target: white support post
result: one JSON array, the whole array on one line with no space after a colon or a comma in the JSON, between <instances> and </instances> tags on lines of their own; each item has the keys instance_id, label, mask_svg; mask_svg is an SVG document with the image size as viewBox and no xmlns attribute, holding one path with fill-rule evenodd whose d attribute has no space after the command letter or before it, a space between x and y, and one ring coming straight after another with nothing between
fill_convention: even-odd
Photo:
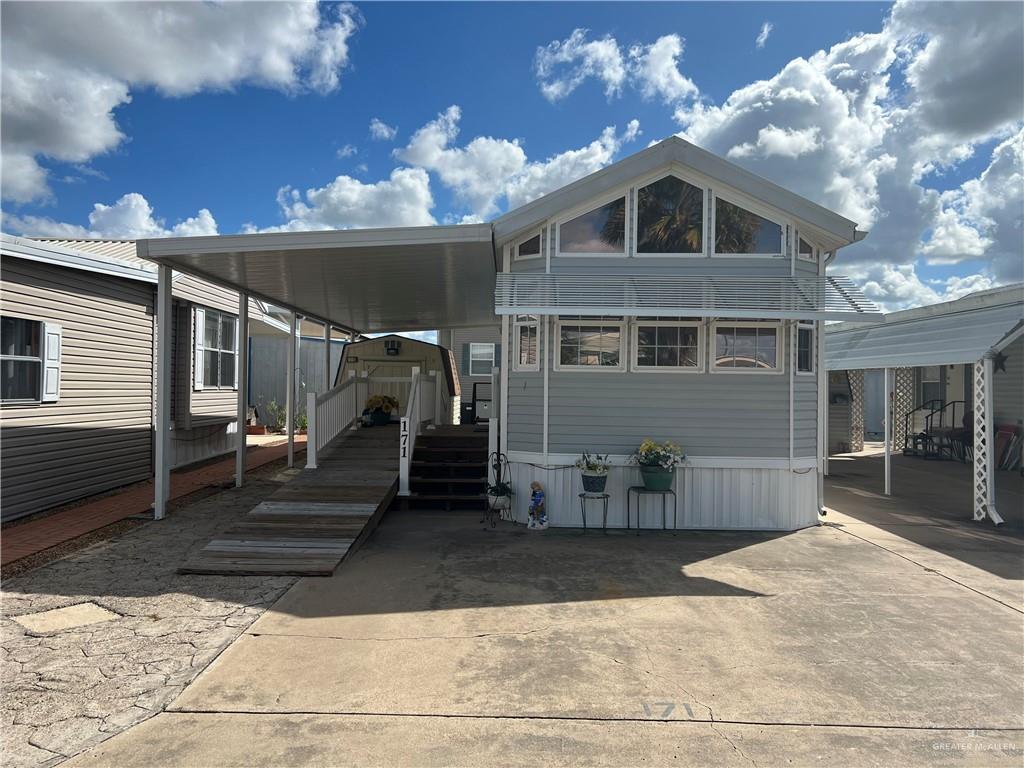
<instances>
[{"instance_id":1,"label":"white support post","mask_svg":"<svg viewBox=\"0 0 1024 768\"><path fill-rule=\"evenodd\" d=\"M885 443L884 464L884 492L887 496L891 495L891 457L893 433L893 371L889 368L884 368L884 438Z\"/></svg>"},{"instance_id":2,"label":"white support post","mask_svg":"<svg viewBox=\"0 0 1024 768\"><path fill-rule=\"evenodd\" d=\"M973 474L974 519L979 521L989 516L997 526L1004 522L996 509L995 472L995 428L993 414L992 380L994 371L992 356L987 356L974 364L973 397L974 401L973 416L974 447L973 452L974 463Z\"/></svg>"},{"instance_id":3,"label":"white support post","mask_svg":"<svg viewBox=\"0 0 1024 768\"><path fill-rule=\"evenodd\" d=\"M246 444L247 440L246 423L248 412L248 297L246 293L240 291L238 310L237 357L236 361L237 367L236 376L238 384L237 391L236 471L235 476L235 487L242 487L246 468Z\"/></svg>"},{"instance_id":4,"label":"white support post","mask_svg":"<svg viewBox=\"0 0 1024 768\"><path fill-rule=\"evenodd\" d=\"M170 267L161 265L158 270L157 313L157 388L155 450L154 519L164 519L170 492L170 438L172 321L172 271Z\"/></svg>"},{"instance_id":5,"label":"white support post","mask_svg":"<svg viewBox=\"0 0 1024 768\"><path fill-rule=\"evenodd\" d=\"M493 417L488 420L488 465L487 469L488 485L495 485L498 481L497 470L494 464L499 463L495 454L499 453L499 441L498 418Z\"/></svg>"},{"instance_id":6,"label":"white support post","mask_svg":"<svg viewBox=\"0 0 1024 768\"><path fill-rule=\"evenodd\" d=\"M287 463L288 468L294 467L295 406L296 392L296 346L297 318L295 313L291 311L289 325L289 342L287 355L286 396Z\"/></svg>"},{"instance_id":7,"label":"white support post","mask_svg":"<svg viewBox=\"0 0 1024 768\"><path fill-rule=\"evenodd\" d=\"M307 430L306 469L317 469L317 393L313 392L307 392Z\"/></svg>"},{"instance_id":8,"label":"white support post","mask_svg":"<svg viewBox=\"0 0 1024 768\"><path fill-rule=\"evenodd\" d=\"M333 383L332 378L331 355L331 345L332 331L331 324L325 322L323 331L324 343L324 362L325 366L323 388L324 393L331 391Z\"/></svg>"}]
</instances>

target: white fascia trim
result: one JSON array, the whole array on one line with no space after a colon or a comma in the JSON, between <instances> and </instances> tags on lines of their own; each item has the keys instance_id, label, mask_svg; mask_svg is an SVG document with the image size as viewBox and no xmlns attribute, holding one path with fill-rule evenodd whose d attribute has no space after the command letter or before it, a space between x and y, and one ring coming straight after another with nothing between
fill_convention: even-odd
<instances>
[{"instance_id":1,"label":"white fascia trim","mask_svg":"<svg viewBox=\"0 0 1024 768\"><path fill-rule=\"evenodd\" d=\"M688 458L682 468L697 469L771 469L786 470L790 469L790 459L786 457L727 457L697 456ZM561 466L570 469L574 469L573 465L579 458L579 454L551 453L546 456L541 452L517 451L508 451L507 456L510 463L544 464ZM817 465L817 458L813 456L793 458L792 468L796 470L814 469ZM609 465L620 467L636 467L629 460L629 455L608 455Z\"/></svg>"},{"instance_id":2,"label":"white fascia trim","mask_svg":"<svg viewBox=\"0 0 1024 768\"><path fill-rule=\"evenodd\" d=\"M46 243L4 235L2 239L2 252L6 256L71 268L155 284L157 283L157 273L155 267L151 269L135 266L122 262L104 259L102 256L75 251Z\"/></svg>"}]
</instances>

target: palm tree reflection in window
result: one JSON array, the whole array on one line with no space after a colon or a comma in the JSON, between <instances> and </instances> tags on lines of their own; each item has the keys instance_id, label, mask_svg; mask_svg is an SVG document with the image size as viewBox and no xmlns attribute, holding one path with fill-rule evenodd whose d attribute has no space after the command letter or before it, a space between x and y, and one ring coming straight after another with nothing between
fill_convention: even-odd
<instances>
[{"instance_id":1,"label":"palm tree reflection in window","mask_svg":"<svg viewBox=\"0 0 1024 768\"><path fill-rule=\"evenodd\" d=\"M721 199L716 199L715 212L715 252L722 254L780 254L782 250L782 231L781 226L760 216Z\"/></svg>"},{"instance_id":2,"label":"palm tree reflection in window","mask_svg":"<svg viewBox=\"0 0 1024 768\"><path fill-rule=\"evenodd\" d=\"M703 190L671 175L638 189L637 204L637 253L684 254L702 253L703 248Z\"/></svg>"}]
</instances>

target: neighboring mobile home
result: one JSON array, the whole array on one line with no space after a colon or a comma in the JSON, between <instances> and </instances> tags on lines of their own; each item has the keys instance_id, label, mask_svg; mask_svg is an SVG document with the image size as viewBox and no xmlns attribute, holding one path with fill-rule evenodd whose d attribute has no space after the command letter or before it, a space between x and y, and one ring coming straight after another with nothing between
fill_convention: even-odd
<instances>
[{"instance_id":1,"label":"neighboring mobile home","mask_svg":"<svg viewBox=\"0 0 1024 768\"><path fill-rule=\"evenodd\" d=\"M571 463L585 450L611 456L609 526L627 524L627 487L640 484L639 473L627 460L645 437L682 444L689 458L674 480L679 506L676 527L791 530L816 523L822 500L826 377L821 364L824 320L871 320L880 314L849 279L825 275L838 250L864 237L852 222L675 136L510 212L488 224L191 238L139 241L140 254L174 269L199 270L239 289L303 314L365 332L436 329L473 380L490 362L498 369L491 442L508 458L515 518L525 521L532 480L545 485L550 524L580 526L580 475ZM661 526L660 499L643 499L640 520L644 526Z\"/></svg>"},{"instance_id":2,"label":"neighboring mobile home","mask_svg":"<svg viewBox=\"0 0 1024 768\"><path fill-rule=\"evenodd\" d=\"M0 500L4 521L153 476L153 448L156 267L136 256L134 241L61 241L1 236L3 265L0 274L0 314L2 318L0 442L2 446ZM179 467L233 450L236 422L238 294L183 273L173 280L174 309L171 466ZM270 316L259 302L250 301L250 324L275 334L287 333L287 326Z\"/></svg>"}]
</instances>

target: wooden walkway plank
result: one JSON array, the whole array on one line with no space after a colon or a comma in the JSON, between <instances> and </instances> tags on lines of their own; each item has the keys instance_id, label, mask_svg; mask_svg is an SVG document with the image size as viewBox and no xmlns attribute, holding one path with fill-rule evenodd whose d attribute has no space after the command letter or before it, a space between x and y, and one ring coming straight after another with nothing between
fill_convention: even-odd
<instances>
[{"instance_id":1,"label":"wooden walkway plank","mask_svg":"<svg viewBox=\"0 0 1024 768\"><path fill-rule=\"evenodd\" d=\"M349 553L356 550L376 525L397 492L397 466L398 432L394 426L359 430L346 435L320 462L320 469L299 471L266 500L257 505L239 522L216 536L179 568L179 572L192 574L329 576Z\"/></svg>"}]
</instances>

